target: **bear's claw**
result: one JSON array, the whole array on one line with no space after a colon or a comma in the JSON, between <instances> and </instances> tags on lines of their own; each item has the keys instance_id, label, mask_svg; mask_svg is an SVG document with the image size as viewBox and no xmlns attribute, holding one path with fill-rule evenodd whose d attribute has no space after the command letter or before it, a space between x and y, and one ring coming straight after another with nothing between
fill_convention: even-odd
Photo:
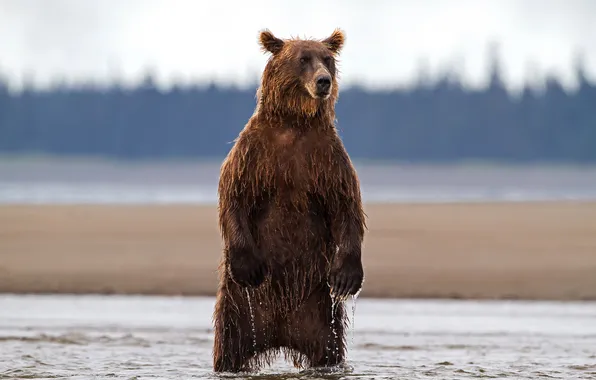
<instances>
[{"instance_id":1,"label":"bear's claw","mask_svg":"<svg viewBox=\"0 0 596 380\"><path fill-rule=\"evenodd\" d=\"M339 268L331 272L329 279L329 285L331 288L331 293L337 297L344 298L350 295L355 295L360 289L362 285L364 276L363 269L360 260L345 260Z\"/></svg>"}]
</instances>

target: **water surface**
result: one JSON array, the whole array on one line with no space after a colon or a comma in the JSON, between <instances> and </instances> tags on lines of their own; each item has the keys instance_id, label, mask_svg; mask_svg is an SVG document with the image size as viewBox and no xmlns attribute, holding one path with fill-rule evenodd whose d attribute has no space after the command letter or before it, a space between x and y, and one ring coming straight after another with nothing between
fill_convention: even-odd
<instances>
[{"instance_id":1,"label":"water surface","mask_svg":"<svg viewBox=\"0 0 596 380\"><path fill-rule=\"evenodd\" d=\"M348 366L334 374L300 372L281 360L256 375L234 376L240 378L285 379L311 379L322 378L345 379L456 379L479 378L528 379L596 379L596 303L581 303L441 301L423 301L358 299L356 306L354 341L349 338ZM214 299L208 298L94 296L22 296L0 295L0 379L28 378L33 379L65 378L72 379L218 379L211 371L211 352L213 336L211 321ZM351 300L345 305L351 315Z\"/></svg>"}]
</instances>

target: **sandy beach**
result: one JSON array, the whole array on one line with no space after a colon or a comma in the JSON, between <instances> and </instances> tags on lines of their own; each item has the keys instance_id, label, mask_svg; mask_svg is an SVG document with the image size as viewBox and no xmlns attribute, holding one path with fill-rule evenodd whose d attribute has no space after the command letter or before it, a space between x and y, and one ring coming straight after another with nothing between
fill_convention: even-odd
<instances>
[{"instance_id":1,"label":"sandy beach","mask_svg":"<svg viewBox=\"0 0 596 380\"><path fill-rule=\"evenodd\" d=\"M596 299L596 202L530 203L409 204L375 204L366 206L369 227L363 253L366 276L362 297L507 298L567 300ZM213 295L216 288L216 273L221 247L217 224L216 207L192 205L159 206L130 206L0 205L0 292L23 293L123 293L177 295Z\"/></svg>"}]
</instances>

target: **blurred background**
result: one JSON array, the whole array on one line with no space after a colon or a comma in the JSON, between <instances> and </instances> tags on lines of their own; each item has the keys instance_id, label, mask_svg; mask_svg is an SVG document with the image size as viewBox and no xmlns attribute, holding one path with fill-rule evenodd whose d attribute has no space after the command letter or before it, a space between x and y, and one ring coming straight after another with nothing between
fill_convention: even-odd
<instances>
[{"instance_id":1,"label":"blurred background","mask_svg":"<svg viewBox=\"0 0 596 380\"><path fill-rule=\"evenodd\" d=\"M594 171L585 169L596 160L596 30L592 16L595 7L592 1L416 1L334 2L221 2L137 0L75 1L1 0L0 5L0 185L0 201L15 202L126 200L214 202L219 164L255 107L255 91L267 58L257 46L257 31L267 27L281 37L297 36L323 38L340 26L347 32L347 43L341 57L341 99L337 106L338 128L348 150L362 172L367 200L502 199L534 198L539 199L583 198L596 196ZM178 163L161 171L152 162ZM44 179L44 190L29 183ZM152 194L145 187L155 179ZM118 168L98 162L118 162ZM82 187L81 179L94 186ZM512 168L504 172L495 166Z\"/></svg>"},{"instance_id":2,"label":"blurred background","mask_svg":"<svg viewBox=\"0 0 596 380\"><path fill-rule=\"evenodd\" d=\"M594 306L596 283L596 3L592 0L386 0L366 1L31 0L0 0L0 294L0 378L42 378L68 376L210 378L212 335L211 321L221 247L217 221L217 186L220 164L255 108L255 94L267 57L257 45L258 31L268 27L276 36L325 38L340 26L348 38L340 60L340 96L337 108L338 130L360 176L369 228L362 251L366 277L349 358L359 372L351 378L417 378L413 373L452 377L578 378L596 373ZM478 300L513 299L533 302L460 302L452 299Z\"/></svg>"}]
</instances>

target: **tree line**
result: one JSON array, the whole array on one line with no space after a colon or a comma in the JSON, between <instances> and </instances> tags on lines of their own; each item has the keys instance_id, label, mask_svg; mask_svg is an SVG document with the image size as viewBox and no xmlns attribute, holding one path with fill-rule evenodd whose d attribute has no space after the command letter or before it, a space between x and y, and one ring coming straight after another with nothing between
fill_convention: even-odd
<instances>
[{"instance_id":1,"label":"tree line","mask_svg":"<svg viewBox=\"0 0 596 380\"><path fill-rule=\"evenodd\" d=\"M526 88L518 99L507 92L497 69L493 69L489 86L481 90L470 90L448 76L432 83L422 82L411 88L389 91L368 91L355 87L342 90L337 107L338 127L347 149L354 158L419 162L450 162L464 160L523 162L569 162L584 163L596 161L596 86L587 80L582 69L578 66L579 90L567 93L556 78L547 78L544 92ZM222 158L231 147L231 143L252 113L255 105L255 89L245 90L206 86L175 87L167 91L160 91L149 77L142 85L130 90L115 85L107 89L59 86L46 91L27 89L17 94L10 93L5 83L0 81L0 154L40 153L62 155L95 155L125 159L196 158Z\"/></svg>"}]
</instances>

